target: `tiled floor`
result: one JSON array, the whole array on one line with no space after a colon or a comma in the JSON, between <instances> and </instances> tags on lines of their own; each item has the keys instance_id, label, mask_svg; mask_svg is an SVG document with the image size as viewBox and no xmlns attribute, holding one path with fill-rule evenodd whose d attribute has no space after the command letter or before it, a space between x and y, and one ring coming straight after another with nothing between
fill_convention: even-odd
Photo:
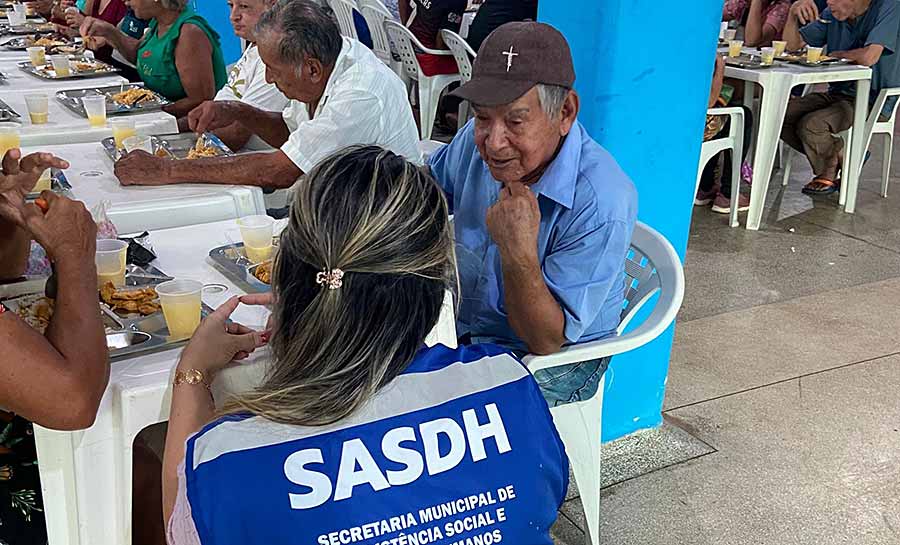
<instances>
[{"instance_id":1,"label":"tiled floor","mask_svg":"<svg viewBox=\"0 0 900 545\"><path fill-rule=\"evenodd\" d=\"M685 455L661 468L602 489L601 543L621 545L676 545L709 544L746 545L900 544L900 185L884 200L877 194L880 150L876 144L866 166L856 215L844 215L837 207L837 195L813 200L798 191L811 173L799 157L791 184L782 191L778 173L770 186L763 228L757 232L727 228L725 217L696 209L686 263L687 295L678 323L665 405L666 426L677 426L698 442L684 441L685 445L707 444L709 451L697 456ZM577 497L566 502L553 534L559 544L583 543L584 517ZM604 462L627 470L655 450L628 438L634 445L612 445ZM894 170L900 176L900 161L895 161Z\"/></svg>"}]
</instances>

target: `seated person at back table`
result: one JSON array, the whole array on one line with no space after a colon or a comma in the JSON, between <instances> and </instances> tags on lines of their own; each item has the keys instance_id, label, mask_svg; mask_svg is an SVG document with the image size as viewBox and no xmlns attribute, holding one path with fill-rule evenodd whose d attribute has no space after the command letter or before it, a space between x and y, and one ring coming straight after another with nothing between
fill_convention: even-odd
<instances>
[{"instance_id":1,"label":"seated person at back table","mask_svg":"<svg viewBox=\"0 0 900 545\"><path fill-rule=\"evenodd\" d=\"M470 46L477 52L485 39L497 28L509 22L533 21L537 19L538 0L485 0L478 10L470 26L466 39Z\"/></svg>"},{"instance_id":2,"label":"seated person at back table","mask_svg":"<svg viewBox=\"0 0 900 545\"><path fill-rule=\"evenodd\" d=\"M162 109L177 117L185 115L204 101L212 99L227 80L227 76L218 34L203 17L196 13L187 0L129 0L128 5L138 18L149 21L149 26L141 39L133 38L116 26L93 17L84 18L79 31L83 37L114 48L130 63L134 64L141 79L148 88L162 95L173 102Z\"/></svg>"},{"instance_id":3,"label":"seated person at back table","mask_svg":"<svg viewBox=\"0 0 900 545\"><path fill-rule=\"evenodd\" d=\"M219 101L240 101L262 110L281 113L290 101L273 84L266 81L266 68L259 56L254 31L261 15L274 4L274 0L228 0L230 11L230 20L236 35L248 43L241 57L230 70L227 83L219 91L214 100ZM269 149L269 146L240 123L236 122L213 132L234 151L242 149L257 150ZM186 115L178 120L179 130L183 132L189 130L189 121Z\"/></svg>"},{"instance_id":4,"label":"seated person at back table","mask_svg":"<svg viewBox=\"0 0 900 545\"><path fill-rule=\"evenodd\" d=\"M825 10L828 6L827 4L828 0L794 0L792 3L792 7L797 6L798 14L800 25L805 25L818 19L821 12Z\"/></svg>"},{"instance_id":5,"label":"seated person at back table","mask_svg":"<svg viewBox=\"0 0 900 545\"><path fill-rule=\"evenodd\" d=\"M440 34L440 30L447 29L459 33L463 15L467 6L467 0L401 0L399 4L401 19L410 30L425 47L438 50L447 49ZM426 76L441 74L454 74L458 72L458 67L453 56L445 56L417 53L417 57L421 67Z\"/></svg>"},{"instance_id":6,"label":"seated person at back table","mask_svg":"<svg viewBox=\"0 0 900 545\"><path fill-rule=\"evenodd\" d=\"M187 182L252 185L275 189L290 188L299 177L335 151L354 144L373 144L386 148L414 162L421 162L418 132L403 82L362 43L342 36L330 12L308 0L280 0L263 14L255 32L259 54L266 67L266 76L291 102L282 113L265 111L240 101L209 101L190 113L189 122L192 130L199 133L239 124L279 150L271 153L259 153L221 158L206 158L189 161L169 161L137 150L115 163L115 173L123 185L160 185Z\"/></svg>"},{"instance_id":7,"label":"seated person at back table","mask_svg":"<svg viewBox=\"0 0 900 545\"><path fill-rule=\"evenodd\" d=\"M900 3L896 0L830 0L828 8L821 12L816 20L801 27L801 20L810 6L801 2L793 5L784 35L790 51L807 46L826 47L828 55L847 59L855 64L872 67L871 90L869 101L870 108L882 89L900 86L900 56L897 52L900 29ZM781 138L793 148L805 154L811 165L815 177L803 189L804 194L825 195L839 190L840 182L838 175L842 165L844 149L842 139L836 135L852 126L857 82L835 82L830 84L827 92L811 93L803 97L791 97L785 115ZM888 100L881 115L889 117L897 100Z\"/></svg>"},{"instance_id":8,"label":"seated person at back table","mask_svg":"<svg viewBox=\"0 0 900 545\"><path fill-rule=\"evenodd\" d=\"M527 368L499 346L426 347L424 340L439 320L446 290L453 284L453 241L445 196L425 171L382 148L354 146L322 161L296 189L290 217L273 270L273 293L231 299L203 322L184 351L177 368L164 460L164 508L170 545L242 545L252 543L275 545L348 542L389 543L406 534L423 543L448 543L481 537L485 543L552 545L549 533L567 489L568 461L544 399ZM244 357L264 343L271 334L271 366L261 386L228 402L218 413L207 385L235 357ZM266 304L274 301L273 324L266 334L226 322L239 303ZM448 533L447 524L468 517L467 530Z\"/></svg>"},{"instance_id":9,"label":"seated person at back table","mask_svg":"<svg viewBox=\"0 0 900 545\"><path fill-rule=\"evenodd\" d=\"M751 47L770 46L773 40L781 40L782 35L790 7L790 0L726 0L723 7L722 22L735 21L745 24L744 37L745 46Z\"/></svg>"},{"instance_id":10,"label":"seated person at back table","mask_svg":"<svg viewBox=\"0 0 900 545\"><path fill-rule=\"evenodd\" d=\"M430 157L430 169L447 194L455 215L457 254L461 286L458 333L476 342L493 342L523 353L552 354L566 344L595 340L616 334L624 299L624 261L636 219L637 197L633 184L611 156L590 137L577 119L579 99L572 87L575 77L571 54L565 38L553 27L540 23L507 23L493 32L483 44L473 66L473 79L453 93L472 103L476 116L450 143ZM551 406L593 396L607 361L589 361L562 370L538 371L535 376Z\"/></svg>"}]
</instances>

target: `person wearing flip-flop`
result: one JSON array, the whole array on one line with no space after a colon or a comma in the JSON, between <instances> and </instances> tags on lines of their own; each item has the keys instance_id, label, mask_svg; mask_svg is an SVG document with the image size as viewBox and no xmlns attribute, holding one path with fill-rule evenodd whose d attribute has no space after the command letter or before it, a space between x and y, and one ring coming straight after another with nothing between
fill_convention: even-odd
<instances>
[{"instance_id":1,"label":"person wearing flip-flop","mask_svg":"<svg viewBox=\"0 0 900 545\"><path fill-rule=\"evenodd\" d=\"M807 45L826 48L828 55L872 68L870 107L882 89L900 86L900 55L896 54L900 29L900 0L828 0L826 9L822 10L815 19L810 20L814 2L802 0L792 5L783 35L789 50L798 50ZM837 134L851 127L853 119L856 82L831 82L827 91L792 98L786 111L781 137L787 144L807 155L815 177L802 189L805 194L820 195L833 193L840 188L839 172L842 163L843 143ZM889 116L897 100L888 100L881 116Z\"/></svg>"}]
</instances>

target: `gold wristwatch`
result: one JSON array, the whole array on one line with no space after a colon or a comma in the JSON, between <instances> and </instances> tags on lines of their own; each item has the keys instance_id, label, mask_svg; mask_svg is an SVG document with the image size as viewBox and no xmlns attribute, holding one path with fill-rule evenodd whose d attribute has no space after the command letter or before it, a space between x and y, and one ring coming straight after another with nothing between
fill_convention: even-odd
<instances>
[{"instance_id":1,"label":"gold wristwatch","mask_svg":"<svg viewBox=\"0 0 900 545\"><path fill-rule=\"evenodd\" d=\"M177 371L172 385L177 386L183 384L194 385L201 384L210 390L210 385L203 372L195 369L190 369L186 371Z\"/></svg>"}]
</instances>

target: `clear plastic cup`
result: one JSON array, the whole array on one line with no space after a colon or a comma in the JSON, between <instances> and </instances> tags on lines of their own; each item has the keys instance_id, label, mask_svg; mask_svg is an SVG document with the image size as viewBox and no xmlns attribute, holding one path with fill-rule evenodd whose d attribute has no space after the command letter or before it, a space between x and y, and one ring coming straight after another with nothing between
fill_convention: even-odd
<instances>
[{"instance_id":1,"label":"clear plastic cup","mask_svg":"<svg viewBox=\"0 0 900 545\"><path fill-rule=\"evenodd\" d=\"M48 122L49 114L49 97L45 94L30 94L25 96L26 105L32 124L45 124Z\"/></svg>"},{"instance_id":2,"label":"clear plastic cup","mask_svg":"<svg viewBox=\"0 0 900 545\"><path fill-rule=\"evenodd\" d=\"M725 38L726 33L728 30L728 22L721 22L720 29L719 39L721 40Z\"/></svg>"},{"instance_id":3,"label":"clear plastic cup","mask_svg":"<svg viewBox=\"0 0 900 545\"><path fill-rule=\"evenodd\" d=\"M136 135L136 130L134 118L120 118L111 119L109 122L117 149L123 149L125 140Z\"/></svg>"},{"instance_id":4,"label":"clear plastic cup","mask_svg":"<svg viewBox=\"0 0 900 545\"><path fill-rule=\"evenodd\" d=\"M729 42L736 39L737 30L735 29L729 29L725 31L725 40Z\"/></svg>"},{"instance_id":5,"label":"clear plastic cup","mask_svg":"<svg viewBox=\"0 0 900 545\"><path fill-rule=\"evenodd\" d=\"M14 11L19 14L26 15L27 15L27 8L25 4L23 3L15 3L12 5L13 11Z\"/></svg>"},{"instance_id":6,"label":"clear plastic cup","mask_svg":"<svg viewBox=\"0 0 900 545\"><path fill-rule=\"evenodd\" d=\"M169 333L170 339L182 339L189 338L200 324L201 316L201 296L204 286L201 282L184 279L176 279L157 285L156 290L159 297Z\"/></svg>"},{"instance_id":7,"label":"clear plastic cup","mask_svg":"<svg viewBox=\"0 0 900 545\"><path fill-rule=\"evenodd\" d=\"M46 65L47 61L45 48L42 46L34 46L26 48L29 58L29 59L33 66L37 67L41 67Z\"/></svg>"},{"instance_id":8,"label":"clear plastic cup","mask_svg":"<svg viewBox=\"0 0 900 545\"><path fill-rule=\"evenodd\" d=\"M761 49L761 59L763 65L771 65L774 63L775 53L775 49L772 47L765 47Z\"/></svg>"},{"instance_id":9,"label":"clear plastic cup","mask_svg":"<svg viewBox=\"0 0 900 545\"><path fill-rule=\"evenodd\" d=\"M54 71L57 77L63 77L71 75L71 68L68 55L51 55L50 58Z\"/></svg>"},{"instance_id":10,"label":"clear plastic cup","mask_svg":"<svg viewBox=\"0 0 900 545\"><path fill-rule=\"evenodd\" d=\"M775 57L781 57L785 53L787 45L787 41L772 41L772 45L774 49L774 53Z\"/></svg>"},{"instance_id":11,"label":"clear plastic cup","mask_svg":"<svg viewBox=\"0 0 900 545\"><path fill-rule=\"evenodd\" d=\"M152 154L153 152L152 140L150 136L145 136L135 135L124 139L123 144L124 150L128 153L139 150Z\"/></svg>"},{"instance_id":12,"label":"clear plastic cup","mask_svg":"<svg viewBox=\"0 0 900 545\"><path fill-rule=\"evenodd\" d=\"M274 218L264 215L253 215L239 218L237 222L244 245L245 256L253 263L260 263L270 258L273 250Z\"/></svg>"},{"instance_id":13,"label":"clear plastic cup","mask_svg":"<svg viewBox=\"0 0 900 545\"><path fill-rule=\"evenodd\" d=\"M96 241L96 248L95 261L97 268L98 286L102 286L107 282L111 282L114 286L119 287L124 286L128 243L117 239L101 239Z\"/></svg>"},{"instance_id":14,"label":"clear plastic cup","mask_svg":"<svg viewBox=\"0 0 900 545\"><path fill-rule=\"evenodd\" d=\"M104 127L106 124L106 97L102 95L88 95L81 98L84 109L91 127Z\"/></svg>"},{"instance_id":15,"label":"clear plastic cup","mask_svg":"<svg viewBox=\"0 0 900 545\"><path fill-rule=\"evenodd\" d=\"M728 57L737 57L741 54L743 46L743 40L732 40L729 42L729 46Z\"/></svg>"},{"instance_id":16,"label":"clear plastic cup","mask_svg":"<svg viewBox=\"0 0 900 545\"><path fill-rule=\"evenodd\" d=\"M16 27L23 26L26 20L26 16L25 12L18 12L15 10L6 10L6 16L11 27Z\"/></svg>"},{"instance_id":17,"label":"clear plastic cup","mask_svg":"<svg viewBox=\"0 0 900 545\"><path fill-rule=\"evenodd\" d=\"M823 47L811 47L811 46L807 48L807 62L812 63L816 63L820 62L823 51Z\"/></svg>"},{"instance_id":18,"label":"clear plastic cup","mask_svg":"<svg viewBox=\"0 0 900 545\"><path fill-rule=\"evenodd\" d=\"M4 126L0 128L0 161L10 149L19 148L21 145L20 133L16 127Z\"/></svg>"}]
</instances>

